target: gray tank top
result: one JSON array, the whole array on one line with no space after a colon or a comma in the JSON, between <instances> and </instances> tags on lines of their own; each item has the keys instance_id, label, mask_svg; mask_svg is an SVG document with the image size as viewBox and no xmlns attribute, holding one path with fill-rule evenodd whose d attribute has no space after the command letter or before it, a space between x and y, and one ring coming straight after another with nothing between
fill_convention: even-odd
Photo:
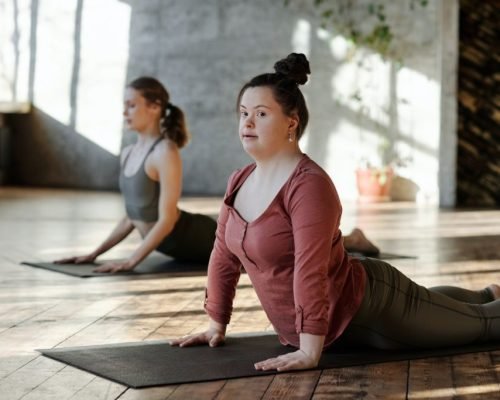
<instances>
[{"instance_id":1,"label":"gray tank top","mask_svg":"<svg viewBox=\"0 0 500 400\"><path fill-rule=\"evenodd\" d=\"M145 156L137 172L131 176L125 176L124 171L130 152L126 156L120 169L119 184L120 189L125 201L126 212L128 217L133 220L140 220L146 222L153 222L158 220L158 206L160 191L160 187L159 183L151 179L145 172L145 162L150 153L154 150L155 146L164 138L162 137L155 141Z\"/></svg>"}]
</instances>

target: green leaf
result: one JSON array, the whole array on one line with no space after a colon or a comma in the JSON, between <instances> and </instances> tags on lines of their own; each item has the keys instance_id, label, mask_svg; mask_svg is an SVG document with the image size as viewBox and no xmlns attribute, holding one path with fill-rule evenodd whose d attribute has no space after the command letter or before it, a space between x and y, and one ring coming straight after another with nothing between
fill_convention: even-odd
<instances>
[{"instance_id":1,"label":"green leaf","mask_svg":"<svg viewBox=\"0 0 500 400\"><path fill-rule=\"evenodd\" d=\"M330 18L333 14L333 10L329 9L330 10L325 10L322 14L322 18L326 19Z\"/></svg>"},{"instance_id":2,"label":"green leaf","mask_svg":"<svg viewBox=\"0 0 500 400\"><path fill-rule=\"evenodd\" d=\"M379 178L378 180L380 185L382 186L386 184L387 180L387 174L385 172L381 172L379 176Z\"/></svg>"}]
</instances>

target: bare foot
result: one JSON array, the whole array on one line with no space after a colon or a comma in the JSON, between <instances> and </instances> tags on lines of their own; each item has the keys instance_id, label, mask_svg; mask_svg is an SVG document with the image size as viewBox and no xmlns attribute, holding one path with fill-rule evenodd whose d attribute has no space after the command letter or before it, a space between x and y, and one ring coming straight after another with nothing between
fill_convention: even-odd
<instances>
[{"instance_id":1,"label":"bare foot","mask_svg":"<svg viewBox=\"0 0 500 400\"><path fill-rule=\"evenodd\" d=\"M496 300L500 298L500 286L495 284L492 284L488 286L489 291L491 292L494 298L494 300Z\"/></svg>"},{"instance_id":2,"label":"bare foot","mask_svg":"<svg viewBox=\"0 0 500 400\"><path fill-rule=\"evenodd\" d=\"M344 237L344 245L347 251L352 252L357 252L362 253L366 255L376 255L380 252L379 248L372 243L364 234L363 231L358 228L354 228L350 234Z\"/></svg>"}]
</instances>

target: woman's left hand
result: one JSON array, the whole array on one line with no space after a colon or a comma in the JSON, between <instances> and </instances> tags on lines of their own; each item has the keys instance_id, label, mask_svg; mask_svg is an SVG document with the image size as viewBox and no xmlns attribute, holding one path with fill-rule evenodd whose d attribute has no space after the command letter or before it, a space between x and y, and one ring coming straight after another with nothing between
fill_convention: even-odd
<instances>
[{"instance_id":1,"label":"woman's left hand","mask_svg":"<svg viewBox=\"0 0 500 400\"><path fill-rule=\"evenodd\" d=\"M125 261L108 262L104 264L101 265L93 270L93 272L109 273L124 272L132 270L132 269L136 266L131 264L128 260L123 260Z\"/></svg>"},{"instance_id":2,"label":"woman's left hand","mask_svg":"<svg viewBox=\"0 0 500 400\"><path fill-rule=\"evenodd\" d=\"M301 350L297 350L297 351L278 356L278 357L269 359L259 362L254 365L256 370L270 370L285 371L292 370L313 368L317 366L319 361L314 358L315 357L310 356Z\"/></svg>"}]
</instances>

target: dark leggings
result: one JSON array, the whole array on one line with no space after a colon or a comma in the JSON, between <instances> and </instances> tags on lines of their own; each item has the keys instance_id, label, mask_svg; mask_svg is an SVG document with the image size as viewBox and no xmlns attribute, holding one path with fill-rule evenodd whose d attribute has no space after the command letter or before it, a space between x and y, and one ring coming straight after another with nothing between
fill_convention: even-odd
<instances>
[{"instance_id":1,"label":"dark leggings","mask_svg":"<svg viewBox=\"0 0 500 400\"><path fill-rule=\"evenodd\" d=\"M199 214L192 214L181 210L180 216L173 230L160 244L156 250L181 261L208 263L209 258L214 244L217 224L215 220L205 215Z\"/></svg>"},{"instance_id":2,"label":"dark leggings","mask_svg":"<svg viewBox=\"0 0 500 400\"><path fill-rule=\"evenodd\" d=\"M367 258L361 261L368 275L365 296L360 308L341 338L349 344L361 344L383 349L420 348L431 348L465 344L490 340L500 340L500 300L494 300L493 295L489 289L474 291L448 286L436 287L428 289L415 283L389 264L379 260Z\"/></svg>"}]
</instances>

